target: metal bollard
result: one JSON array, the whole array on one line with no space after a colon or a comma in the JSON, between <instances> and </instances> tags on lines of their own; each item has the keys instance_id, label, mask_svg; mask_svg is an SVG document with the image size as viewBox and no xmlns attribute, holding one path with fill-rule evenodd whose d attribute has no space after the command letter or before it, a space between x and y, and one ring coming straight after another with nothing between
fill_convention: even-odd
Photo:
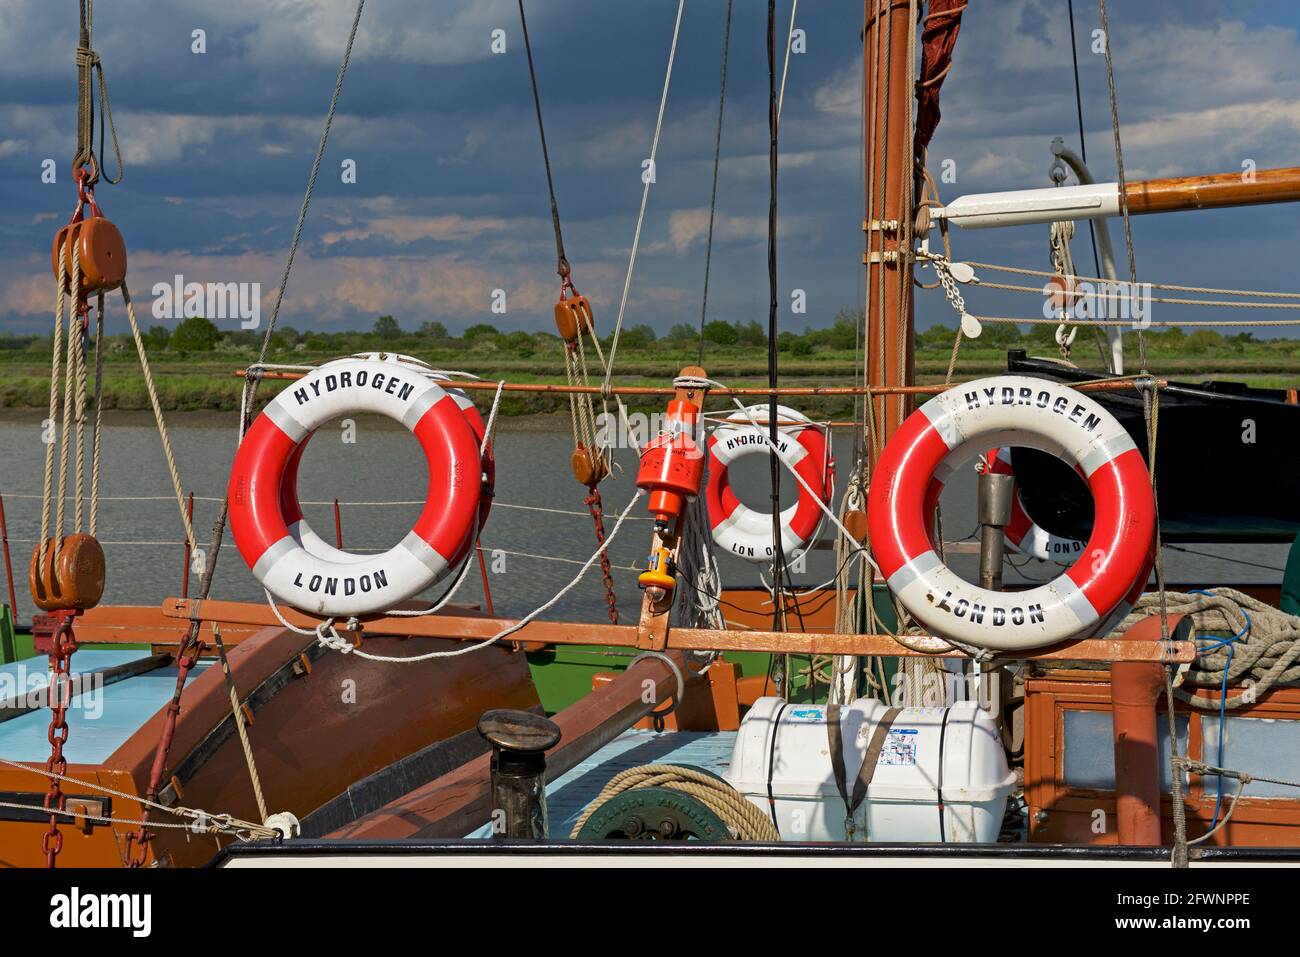
<instances>
[{"instance_id":1,"label":"metal bollard","mask_svg":"<svg viewBox=\"0 0 1300 957\"><path fill-rule=\"evenodd\" d=\"M559 743L561 730L553 721L530 712L506 709L493 709L484 713L477 724L478 731L493 747L491 763L493 836L544 840L549 836L545 794L546 751Z\"/></svg>"},{"instance_id":2,"label":"metal bollard","mask_svg":"<svg viewBox=\"0 0 1300 957\"><path fill-rule=\"evenodd\" d=\"M1003 529L1010 522L1014 479L1012 475L987 472L978 475L977 514L980 525L980 556L979 571L981 588L999 590L1002 586L1002 570L1005 546Z\"/></svg>"}]
</instances>

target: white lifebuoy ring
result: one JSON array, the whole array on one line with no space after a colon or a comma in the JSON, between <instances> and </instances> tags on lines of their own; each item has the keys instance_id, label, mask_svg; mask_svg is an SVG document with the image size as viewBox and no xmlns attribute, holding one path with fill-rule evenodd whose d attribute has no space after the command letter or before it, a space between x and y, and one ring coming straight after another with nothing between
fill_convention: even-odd
<instances>
[{"instance_id":1,"label":"white lifebuoy ring","mask_svg":"<svg viewBox=\"0 0 1300 957\"><path fill-rule=\"evenodd\" d=\"M371 614L415 595L444 576L470 536L480 500L481 479L478 442L454 398L435 381L395 362L366 359L345 359L324 364L284 390L266 406L245 435L236 454L228 490L231 529L238 549L255 576L276 599L303 610L330 616ZM281 509L281 493L290 456L312 431L333 418L360 412L384 414L411 429L424 451L429 475L429 490L420 516L403 540L383 554L335 562L312 554L290 533Z\"/></svg>"},{"instance_id":2,"label":"white lifebuoy ring","mask_svg":"<svg viewBox=\"0 0 1300 957\"><path fill-rule=\"evenodd\" d=\"M1079 540L1056 535L1043 528L1032 520L1024 507L1017 484L1012 496L1011 520L1004 530L1004 539L1021 554L1045 561L1067 564L1075 560L1083 551L1085 543ZM988 471L997 474L1014 475L1009 447L989 449L986 458Z\"/></svg>"},{"instance_id":3,"label":"white lifebuoy ring","mask_svg":"<svg viewBox=\"0 0 1300 957\"><path fill-rule=\"evenodd\" d=\"M729 415L724 424L717 426L708 438L709 476L706 495L713 540L717 546L740 558L757 563L771 562L773 549L772 519L770 513L760 512L742 503L731 488L727 470L734 461L752 454L769 454L767 425L754 426L749 420L766 421L768 405L756 405ZM797 472L827 505L833 497L834 466L825 432L797 410L778 405L779 420L796 424L780 426L777 453L783 462ZM812 496L800 486L798 501L781 511L782 548L787 559L799 556L817 537L825 515Z\"/></svg>"},{"instance_id":4,"label":"white lifebuoy ring","mask_svg":"<svg viewBox=\"0 0 1300 957\"><path fill-rule=\"evenodd\" d=\"M1007 375L970 382L935 397L910 416L885 447L873 472L868 501L868 526L873 552L890 588L910 614L937 635L997 650L1021 650L1089 636L1146 577L1155 529L1154 503L1145 462L1128 433L1108 411L1084 394L1049 380ZM1081 470L1095 499L1094 531L1078 560L1052 582L1017 593L985 590L960 578L943 564L931 543L933 507L941 483L960 463L994 446L1030 446L1060 457Z\"/></svg>"},{"instance_id":5,"label":"white lifebuoy ring","mask_svg":"<svg viewBox=\"0 0 1300 957\"><path fill-rule=\"evenodd\" d=\"M290 533L310 554L327 561L349 563L364 561L368 556L339 549L317 534L305 517L298 498L297 479L303 453L314 432L311 432L293 450L286 465L281 491L281 510ZM494 455L490 442L484 445L486 426L475 404L463 390L447 386L447 376L422 372L443 386L462 411L483 452L481 459L482 494L480 500L478 522L480 534L491 510L495 475ZM474 543L467 538L461 549L451 557L451 565L456 566L466 555ZM394 360L420 373L424 364L404 356L397 356ZM377 358L379 354L361 354L355 358Z\"/></svg>"}]
</instances>

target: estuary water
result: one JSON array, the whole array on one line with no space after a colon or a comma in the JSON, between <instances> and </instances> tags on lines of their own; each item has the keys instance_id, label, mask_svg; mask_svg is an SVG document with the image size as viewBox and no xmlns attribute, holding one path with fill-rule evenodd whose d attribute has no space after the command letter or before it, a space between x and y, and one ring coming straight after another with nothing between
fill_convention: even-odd
<instances>
[{"instance_id":1,"label":"estuary water","mask_svg":"<svg viewBox=\"0 0 1300 957\"><path fill-rule=\"evenodd\" d=\"M571 438L566 432L525 430L505 419L496 441L496 501L481 535L495 612L508 616L521 616L546 601L571 580L596 547L591 521L582 502L586 491L570 475ZM183 534L157 431L150 417L106 413L98 531L108 562L105 603L151 604L180 593L184 563ZM307 520L329 541L334 537L333 499L340 499L344 547L356 551L385 550L403 536L418 514L426 492L427 470L414 438L378 417L358 416L351 443L338 423L322 428L307 448L298 485ZM32 609L26 594L26 568L40 525L40 497L44 454L39 413L0 413L0 490L5 508L21 620L29 620ZM194 528L201 545L208 544L236 445L235 416L172 415L169 430L185 490L194 493ZM1287 551L1283 545L1185 545L1214 557L1167 549L1166 568L1169 582L1229 583L1279 582ZM617 594L626 619L639 604L635 567L644 563L650 529L643 498L610 548ZM974 537L975 474L967 467L951 483L943 498L944 530L948 540ZM226 532L212 591L213 598L256 601L264 597ZM546 617L594 621L605 620L604 596L598 567L593 567ZM633 492L637 456L631 448L616 452L620 469L601 486L609 531ZM764 509L770 493L766 458L760 455L740 461L732 469L733 485L743 501ZM793 580L800 585L822 584L835 575L832 551L814 550ZM760 567L725 554L719 556L725 586L760 585ZM852 465L853 449L847 433L837 433L834 443L839 489ZM1007 568L1006 582L1053 578L1057 567L1030 561L1022 570ZM474 568L455 600L481 604L484 589ZM975 555L949 556L956 571L970 579L976 575ZM783 502L793 501L794 479L783 473ZM197 591L197 577L191 575L191 595ZM442 593L438 585L426 597Z\"/></svg>"}]
</instances>

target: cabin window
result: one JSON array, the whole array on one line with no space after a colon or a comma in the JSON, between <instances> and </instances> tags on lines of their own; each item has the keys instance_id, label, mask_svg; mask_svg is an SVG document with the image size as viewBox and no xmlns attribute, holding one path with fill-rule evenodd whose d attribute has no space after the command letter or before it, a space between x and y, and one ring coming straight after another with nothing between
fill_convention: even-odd
<instances>
[{"instance_id":1,"label":"cabin window","mask_svg":"<svg viewBox=\"0 0 1300 957\"><path fill-rule=\"evenodd\" d=\"M1065 786L1113 791L1115 784L1112 716L1108 710L1067 710L1063 711L1064 721L1064 751L1062 781ZM1171 791L1170 754L1167 716L1162 712L1158 716L1157 728L1160 753L1159 763L1162 787L1165 792ZM1179 753L1186 756L1189 726L1188 715L1177 715L1175 719L1179 742Z\"/></svg>"},{"instance_id":2,"label":"cabin window","mask_svg":"<svg viewBox=\"0 0 1300 957\"><path fill-rule=\"evenodd\" d=\"M1228 716L1225 722L1223 761L1219 761L1219 736L1220 716L1215 713L1200 715L1205 763L1235 770L1287 780L1300 780L1300 722L1267 718ZM1243 793L1244 797L1297 799L1297 789L1260 781L1252 781ZM1203 785L1207 794L1216 793L1219 787L1219 776L1206 775ZM1223 779L1224 795L1232 795L1238 786L1236 779Z\"/></svg>"}]
</instances>

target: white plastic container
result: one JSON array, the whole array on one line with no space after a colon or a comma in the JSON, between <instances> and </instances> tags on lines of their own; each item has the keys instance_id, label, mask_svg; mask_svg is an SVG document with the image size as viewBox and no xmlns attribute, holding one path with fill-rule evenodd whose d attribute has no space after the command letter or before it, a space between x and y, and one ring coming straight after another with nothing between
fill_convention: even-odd
<instances>
[{"instance_id":1,"label":"white plastic container","mask_svg":"<svg viewBox=\"0 0 1300 957\"><path fill-rule=\"evenodd\" d=\"M855 812L852 840L883 842L996 842L1015 775L1009 770L994 719L974 702L959 702L947 708L903 708L888 731L866 798ZM849 839L844 802L835 781L826 722L826 705L796 705L774 697L759 698L741 723L726 780L768 815L774 814L782 839L794 841L844 841ZM840 710L847 791L851 794L874 731L888 706L865 697ZM938 790L941 748L943 811L939 811Z\"/></svg>"}]
</instances>

